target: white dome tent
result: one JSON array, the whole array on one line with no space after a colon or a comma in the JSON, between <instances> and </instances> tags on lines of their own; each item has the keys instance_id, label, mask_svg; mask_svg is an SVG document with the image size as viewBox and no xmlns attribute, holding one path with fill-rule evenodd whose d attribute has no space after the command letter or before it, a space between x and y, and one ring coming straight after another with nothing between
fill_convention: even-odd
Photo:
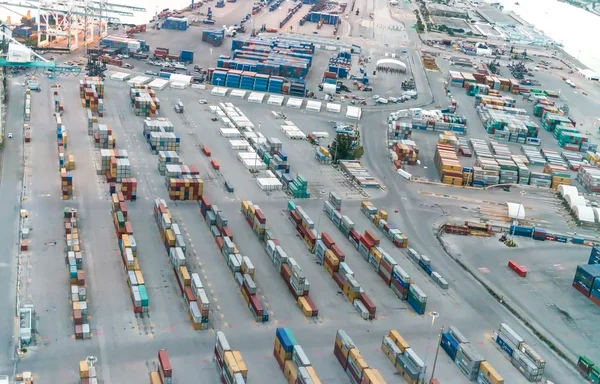
<instances>
[{"instance_id":1,"label":"white dome tent","mask_svg":"<svg viewBox=\"0 0 600 384\"><path fill-rule=\"evenodd\" d=\"M407 70L407 65L399 60L387 58L383 58L385 59L381 59L376 62L376 67L378 71L382 68L396 69L401 71L402 72L406 72Z\"/></svg>"},{"instance_id":2,"label":"white dome tent","mask_svg":"<svg viewBox=\"0 0 600 384\"><path fill-rule=\"evenodd\" d=\"M570 198L570 202L567 200L572 211L573 209L574 211L574 207L579 206L586 206L585 198L582 196L576 196L568 195L568 198Z\"/></svg>"},{"instance_id":3,"label":"white dome tent","mask_svg":"<svg viewBox=\"0 0 600 384\"><path fill-rule=\"evenodd\" d=\"M574 194L576 197L578 194L578 190L575 186L569 185L559 185L558 190L559 194L564 198L566 198L566 195L569 194Z\"/></svg>"},{"instance_id":4,"label":"white dome tent","mask_svg":"<svg viewBox=\"0 0 600 384\"><path fill-rule=\"evenodd\" d=\"M590 207L580 205L573 207L573 212L579 224L584 225L595 225L595 219L594 210Z\"/></svg>"}]
</instances>

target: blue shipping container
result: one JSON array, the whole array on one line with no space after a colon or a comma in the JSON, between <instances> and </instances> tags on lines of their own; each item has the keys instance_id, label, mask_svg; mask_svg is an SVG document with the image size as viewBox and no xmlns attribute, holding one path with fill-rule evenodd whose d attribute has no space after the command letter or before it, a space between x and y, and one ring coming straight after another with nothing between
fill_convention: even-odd
<instances>
[{"instance_id":1,"label":"blue shipping container","mask_svg":"<svg viewBox=\"0 0 600 384\"><path fill-rule=\"evenodd\" d=\"M458 344L451 336L448 332L446 332L442 334L441 342L441 346L451 358L453 362L455 360L459 345Z\"/></svg>"},{"instance_id":2,"label":"blue shipping container","mask_svg":"<svg viewBox=\"0 0 600 384\"><path fill-rule=\"evenodd\" d=\"M588 262L588 264L600 264L600 246L596 246L592 248Z\"/></svg>"},{"instance_id":3,"label":"blue shipping container","mask_svg":"<svg viewBox=\"0 0 600 384\"><path fill-rule=\"evenodd\" d=\"M507 344L501 337L499 334L496 339L497 344L500 345L503 350L507 352L509 356L511 356L513 355L513 351L512 347Z\"/></svg>"},{"instance_id":4,"label":"blue shipping container","mask_svg":"<svg viewBox=\"0 0 600 384\"><path fill-rule=\"evenodd\" d=\"M411 294L409 292L408 298L408 302L411 306L419 315L423 315L425 313L426 303L421 302Z\"/></svg>"}]
</instances>

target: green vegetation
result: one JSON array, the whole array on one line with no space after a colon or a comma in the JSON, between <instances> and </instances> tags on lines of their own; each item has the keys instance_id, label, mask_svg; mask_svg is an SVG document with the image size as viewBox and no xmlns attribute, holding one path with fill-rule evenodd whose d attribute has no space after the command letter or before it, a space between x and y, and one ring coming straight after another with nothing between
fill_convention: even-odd
<instances>
[{"instance_id":1,"label":"green vegetation","mask_svg":"<svg viewBox=\"0 0 600 384\"><path fill-rule=\"evenodd\" d=\"M329 147L329 151L332 157L333 163L337 163L340 160L351 160L360 158L364 154L364 150L361 146L357 146L361 139L357 131L355 136L342 133L338 133L333 141Z\"/></svg>"}]
</instances>

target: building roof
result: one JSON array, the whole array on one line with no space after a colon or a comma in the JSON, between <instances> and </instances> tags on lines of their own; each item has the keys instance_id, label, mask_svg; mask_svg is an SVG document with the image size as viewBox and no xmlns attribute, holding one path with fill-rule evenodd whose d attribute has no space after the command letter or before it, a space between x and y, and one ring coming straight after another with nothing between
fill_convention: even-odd
<instances>
[{"instance_id":1,"label":"building roof","mask_svg":"<svg viewBox=\"0 0 600 384\"><path fill-rule=\"evenodd\" d=\"M427 6L430 11L437 11L442 12L455 13L466 14L467 12L465 9L459 8L454 7L443 4L433 3L429 3Z\"/></svg>"}]
</instances>

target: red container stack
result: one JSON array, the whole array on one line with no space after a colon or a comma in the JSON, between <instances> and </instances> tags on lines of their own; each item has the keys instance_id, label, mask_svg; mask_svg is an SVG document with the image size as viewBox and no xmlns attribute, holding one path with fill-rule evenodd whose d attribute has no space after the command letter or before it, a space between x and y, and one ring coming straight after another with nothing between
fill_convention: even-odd
<instances>
[{"instance_id":1,"label":"red container stack","mask_svg":"<svg viewBox=\"0 0 600 384\"><path fill-rule=\"evenodd\" d=\"M170 360L167 351L163 349L158 351L158 359L159 367L158 371L163 384L172 384L172 369Z\"/></svg>"},{"instance_id":2,"label":"red container stack","mask_svg":"<svg viewBox=\"0 0 600 384\"><path fill-rule=\"evenodd\" d=\"M527 269L523 266L518 265L516 262L511 260L511 261L508 262L508 267L512 270L519 276L524 278L527 274Z\"/></svg>"},{"instance_id":3,"label":"red container stack","mask_svg":"<svg viewBox=\"0 0 600 384\"><path fill-rule=\"evenodd\" d=\"M136 200L137 196L137 180L134 178L124 178L121 182L121 192L123 195L125 200L134 201Z\"/></svg>"}]
</instances>

